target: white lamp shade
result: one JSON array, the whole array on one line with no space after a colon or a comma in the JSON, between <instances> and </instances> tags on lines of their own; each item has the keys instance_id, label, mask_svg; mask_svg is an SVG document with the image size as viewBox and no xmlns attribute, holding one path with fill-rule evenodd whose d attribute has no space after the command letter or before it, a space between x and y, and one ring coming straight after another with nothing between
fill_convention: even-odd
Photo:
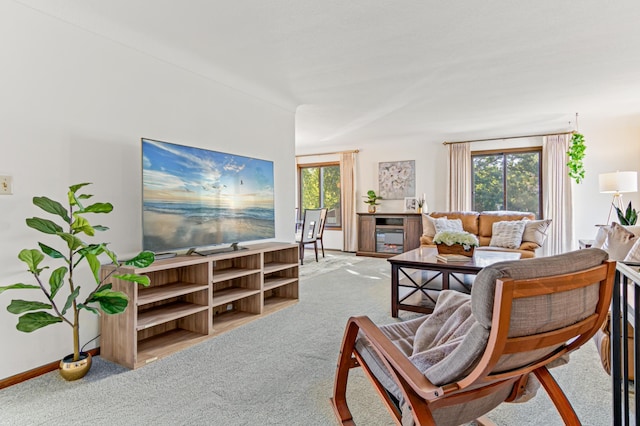
<instances>
[{"instance_id":1,"label":"white lamp shade","mask_svg":"<svg viewBox=\"0 0 640 426\"><path fill-rule=\"evenodd\" d=\"M637 192L637 172L633 171L620 171L616 172L599 174L599 188L601 193L614 193Z\"/></svg>"}]
</instances>

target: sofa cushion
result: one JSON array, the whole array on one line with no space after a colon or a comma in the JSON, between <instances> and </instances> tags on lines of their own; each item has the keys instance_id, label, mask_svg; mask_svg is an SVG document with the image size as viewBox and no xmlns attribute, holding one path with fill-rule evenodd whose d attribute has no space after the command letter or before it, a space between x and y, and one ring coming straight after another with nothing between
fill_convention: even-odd
<instances>
[{"instance_id":1,"label":"sofa cushion","mask_svg":"<svg viewBox=\"0 0 640 426\"><path fill-rule=\"evenodd\" d=\"M624 260L627 255L628 254L638 238L635 234L617 223L613 223L607 231L606 247L602 248L609 253L610 258L613 260L620 261Z\"/></svg>"},{"instance_id":2,"label":"sofa cushion","mask_svg":"<svg viewBox=\"0 0 640 426\"><path fill-rule=\"evenodd\" d=\"M515 249L520 247L525 226L525 221L517 220L515 221L506 221L494 222L492 228L492 237L489 245L493 247L502 247L511 249Z\"/></svg>"},{"instance_id":3,"label":"sofa cushion","mask_svg":"<svg viewBox=\"0 0 640 426\"><path fill-rule=\"evenodd\" d=\"M629 251L623 261L626 262L632 262L636 263L640 262L640 238L636 238L634 244Z\"/></svg>"},{"instance_id":4,"label":"sofa cushion","mask_svg":"<svg viewBox=\"0 0 640 426\"><path fill-rule=\"evenodd\" d=\"M491 237L492 235L493 223L503 221L510 221L527 219L534 220L536 216L532 213L526 212L504 211L485 211L480 213L478 219L478 230L477 235L480 237Z\"/></svg>"},{"instance_id":5,"label":"sofa cushion","mask_svg":"<svg viewBox=\"0 0 640 426\"><path fill-rule=\"evenodd\" d=\"M464 232L461 219L435 218L434 223L436 234L440 232L450 231L455 232Z\"/></svg>"},{"instance_id":6,"label":"sofa cushion","mask_svg":"<svg viewBox=\"0 0 640 426\"><path fill-rule=\"evenodd\" d=\"M542 246L547 236L547 232L551 223L550 218L545 220L525 220L525 227L522 238L522 242L531 242L535 243L539 246Z\"/></svg>"},{"instance_id":7,"label":"sofa cushion","mask_svg":"<svg viewBox=\"0 0 640 426\"><path fill-rule=\"evenodd\" d=\"M462 222L463 230L473 234L478 235L478 219L479 213L475 212L433 212L429 214L435 218L443 217L447 217L449 219L460 219Z\"/></svg>"},{"instance_id":8,"label":"sofa cushion","mask_svg":"<svg viewBox=\"0 0 640 426\"><path fill-rule=\"evenodd\" d=\"M422 215L423 235L433 238L435 235L436 231L435 226L435 222L436 218L433 217L426 213Z\"/></svg>"}]
</instances>

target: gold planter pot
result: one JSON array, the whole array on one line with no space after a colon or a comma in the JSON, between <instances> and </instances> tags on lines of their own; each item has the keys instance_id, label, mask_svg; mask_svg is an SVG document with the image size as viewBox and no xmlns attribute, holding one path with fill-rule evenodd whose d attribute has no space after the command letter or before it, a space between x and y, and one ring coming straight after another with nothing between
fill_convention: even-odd
<instances>
[{"instance_id":1,"label":"gold planter pot","mask_svg":"<svg viewBox=\"0 0 640 426\"><path fill-rule=\"evenodd\" d=\"M90 354L86 352L81 352L79 361L73 361L73 354L67 355L60 361L59 370L61 376L68 381L73 381L81 378L85 376L91 368L92 358Z\"/></svg>"}]
</instances>

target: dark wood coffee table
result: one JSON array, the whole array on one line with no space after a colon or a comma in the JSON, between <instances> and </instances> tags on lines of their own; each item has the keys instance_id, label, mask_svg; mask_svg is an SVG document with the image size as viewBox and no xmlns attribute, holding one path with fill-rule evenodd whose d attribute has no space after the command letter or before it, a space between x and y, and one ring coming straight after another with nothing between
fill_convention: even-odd
<instances>
[{"instance_id":1,"label":"dark wood coffee table","mask_svg":"<svg viewBox=\"0 0 640 426\"><path fill-rule=\"evenodd\" d=\"M423 313L431 313L435 304L435 297L437 292L447 289L452 289L469 292L475 276L483 267L501 261L520 259L520 253L483 250L475 250L474 256L466 262L443 262L436 259L437 249L429 247L421 247L387 259L391 264L391 311L392 317L397 317L399 309Z\"/></svg>"}]
</instances>

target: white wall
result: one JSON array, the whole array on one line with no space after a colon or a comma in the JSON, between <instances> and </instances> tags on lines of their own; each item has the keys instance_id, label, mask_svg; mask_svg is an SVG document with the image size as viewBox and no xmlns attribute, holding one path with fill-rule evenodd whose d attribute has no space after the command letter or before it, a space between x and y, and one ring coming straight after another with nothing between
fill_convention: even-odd
<instances>
[{"instance_id":1,"label":"white wall","mask_svg":"<svg viewBox=\"0 0 640 426\"><path fill-rule=\"evenodd\" d=\"M24 219L42 212L30 203L33 196L44 195L63 201L69 185L81 182L94 182L88 189L96 201L108 201L114 203L114 213L97 222L112 228L104 236L121 256L141 250L141 180L140 138L146 137L275 161L276 241L294 241L290 212L294 211L294 112L285 110L45 15L13 2L0 2L0 48L2 52L0 90L0 174L13 175L14 195L0 197L0 286L19 282L34 283L17 257L21 248L35 248L40 234L27 227ZM18 317L6 311L5 307L12 298L31 299L37 293L8 291L0 295L0 379L61 359L72 350L71 329L62 323L26 334L14 329ZM98 317L84 312L82 320L81 343L87 342L99 332Z\"/></svg>"},{"instance_id":2,"label":"white wall","mask_svg":"<svg viewBox=\"0 0 640 426\"><path fill-rule=\"evenodd\" d=\"M440 141L404 141L400 143L391 141L387 144L379 144L363 147L358 155L357 176L357 212L367 212L368 205L364 203L364 197L369 189L379 194L378 175L378 162L389 162L415 160L416 186L416 197L426 193L426 202L430 211L444 209L444 204L446 188L446 149ZM397 200L381 199L377 208L377 212L387 213L404 212L404 200Z\"/></svg>"}]
</instances>

